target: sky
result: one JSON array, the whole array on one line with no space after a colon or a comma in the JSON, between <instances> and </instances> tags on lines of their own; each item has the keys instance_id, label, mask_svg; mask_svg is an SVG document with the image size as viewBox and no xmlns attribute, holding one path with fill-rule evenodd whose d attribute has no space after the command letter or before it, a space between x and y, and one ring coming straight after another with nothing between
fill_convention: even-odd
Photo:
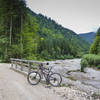
<instances>
[{"instance_id":1,"label":"sky","mask_svg":"<svg viewBox=\"0 0 100 100\"><path fill-rule=\"evenodd\" d=\"M77 34L81 33L85 33L93 31L96 31L100 26L100 0L26 0L27 5L30 9L38 14L40 13L48 17L50 17L58 23L65 27L70 29L77 33Z\"/></svg>"}]
</instances>

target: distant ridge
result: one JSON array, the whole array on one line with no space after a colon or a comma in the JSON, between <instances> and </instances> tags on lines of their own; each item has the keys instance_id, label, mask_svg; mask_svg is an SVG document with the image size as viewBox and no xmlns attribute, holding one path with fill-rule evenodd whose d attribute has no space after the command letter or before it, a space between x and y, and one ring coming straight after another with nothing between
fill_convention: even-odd
<instances>
[{"instance_id":1,"label":"distant ridge","mask_svg":"<svg viewBox=\"0 0 100 100\"><path fill-rule=\"evenodd\" d=\"M83 33L78 35L83 38L91 44L91 42L92 44L95 37L96 33L94 32L91 32L87 33Z\"/></svg>"}]
</instances>

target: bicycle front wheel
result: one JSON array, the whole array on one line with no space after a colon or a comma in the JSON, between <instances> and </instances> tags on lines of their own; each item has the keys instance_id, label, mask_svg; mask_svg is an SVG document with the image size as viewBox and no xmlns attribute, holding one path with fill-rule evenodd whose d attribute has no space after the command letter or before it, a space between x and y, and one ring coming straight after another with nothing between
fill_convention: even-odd
<instances>
[{"instance_id":1,"label":"bicycle front wheel","mask_svg":"<svg viewBox=\"0 0 100 100\"><path fill-rule=\"evenodd\" d=\"M33 71L29 73L27 77L27 79L29 83L29 84L33 85L37 85L40 81L41 80L41 76L37 71Z\"/></svg>"},{"instance_id":2,"label":"bicycle front wheel","mask_svg":"<svg viewBox=\"0 0 100 100\"><path fill-rule=\"evenodd\" d=\"M55 87L60 86L61 82L62 82L62 78L60 74L58 73L54 73L50 75L49 78L49 83L53 86Z\"/></svg>"}]
</instances>

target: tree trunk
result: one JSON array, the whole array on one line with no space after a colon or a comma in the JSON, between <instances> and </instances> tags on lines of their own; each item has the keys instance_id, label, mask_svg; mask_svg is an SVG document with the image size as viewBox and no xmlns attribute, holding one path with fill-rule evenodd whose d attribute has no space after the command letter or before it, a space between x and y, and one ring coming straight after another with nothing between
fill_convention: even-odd
<instances>
[{"instance_id":1,"label":"tree trunk","mask_svg":"<svg viewBox=\"0 0 100 100\"><path fill-rule=\"evenodd\" d=\"M22 35L23 27L23 17L21 15L21 57L22 59L23 51L23 39Z\"/></svg>"},{"instance_id":2,"label":"tree trunk","mask_svg":"<svg viewBox=\"0 0 100 100\"><path fill-rule=\"evenodd\" d=\"M12 16L11 14L10 25L10 47L12 43Z\"/></svg>"}]
</instances>

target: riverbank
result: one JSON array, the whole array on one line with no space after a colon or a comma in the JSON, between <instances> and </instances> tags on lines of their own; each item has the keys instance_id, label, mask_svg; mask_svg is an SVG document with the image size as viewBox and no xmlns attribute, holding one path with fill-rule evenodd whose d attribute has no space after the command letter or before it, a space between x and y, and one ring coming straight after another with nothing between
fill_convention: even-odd
<instances>
[{"instance_id":1,"label":"riverbank","mask_svg":"<svg viewBox=\"0 0 100 100\"><path fill-rule=\"evenodd\" d=\"M63 77L63 83L62 81L63 86L69 86L75 89L77 89L86 93L91 96L99 96L96 98L99 98L98 100L100 99L100 72L99 70L96 70L91 68L87 68L85 69L85 73L81 72L80 71L80 67L81 69L80 63L81 59L73 59L71 60L62 60L52 61L48 62L51 64L48 66L52 66L53 67L53 71L60 73Z\"/></svg>"}]
</instances>

